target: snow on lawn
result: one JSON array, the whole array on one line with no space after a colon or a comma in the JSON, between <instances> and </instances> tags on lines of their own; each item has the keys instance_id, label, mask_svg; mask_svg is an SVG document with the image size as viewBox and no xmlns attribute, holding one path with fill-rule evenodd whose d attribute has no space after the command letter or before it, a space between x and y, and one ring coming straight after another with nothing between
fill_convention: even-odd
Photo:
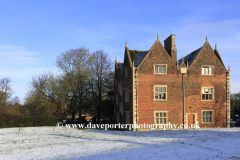
<instances>
[{"instance_id":1,"label":"snow on lawn","mask_svg":"<svg viewBox=\"0 0 240 160\"><path fill-rule=\"evenodd\" d=\"M111 159L240 159L240 128L222 128L208 129L186 130L164 130L140 132L127 131L95 130L81 130L57 127L55 127L53 132L53 127L27 127L25 128L21 128L21 131L17 128L0 129L0 159L4 160L9 159L105 159L113 160Z\"/></svg>"}]
</instances>

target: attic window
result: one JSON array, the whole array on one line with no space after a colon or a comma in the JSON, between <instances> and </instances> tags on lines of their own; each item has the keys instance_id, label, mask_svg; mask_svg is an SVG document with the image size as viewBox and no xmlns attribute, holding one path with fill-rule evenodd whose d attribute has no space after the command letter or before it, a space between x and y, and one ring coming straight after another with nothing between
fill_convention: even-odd
<instances>
[{"instance_id":1,"label":"attic window","mask_svg":"<svg viewBox=\"0 0 240 160\"><path fill-rule=\"evenodd\" d=\"M166 74L167 72L167 65L165 64L157 64L155 65L154 66L154 74Z\"/></svg>"},{"instance_id":2,"label":"attic window","mask_svg":"<svg viewBox=\"0 0 240 160\"><path fill-rule=\"evenodd\" d=\"M202 75L212 75L213 73L213 66L202 66Z\"/></svg>"}]
</instances>

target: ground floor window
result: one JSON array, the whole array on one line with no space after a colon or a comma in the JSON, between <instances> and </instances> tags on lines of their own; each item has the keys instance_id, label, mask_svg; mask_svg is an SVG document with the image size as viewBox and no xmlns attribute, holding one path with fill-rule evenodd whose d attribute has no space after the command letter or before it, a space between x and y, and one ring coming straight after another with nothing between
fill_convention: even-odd
<instances>
[{"instance_id":1,"label":"ground floor window","mask_svg":"<svg viewBox=\"0 0 240 160\"><path fill-rule=\"evenodd\" d=\"M119 123L119 113L117 113L117 123Z\"/></svg>"},{"instance_id":2,"label":"ground floor window","mask_svg":"<svg viewBox=\"0 0 240 160\"><path fill-rule=\"evenodd\" d=\"M123 114L123 103L121 103L123 102L119 103L120 109L121 114Z\"/></svg>"},{"instance_id":3,"label":"ground floor window","mask_svg":"<svg viewBox=\"0 0 240 160\"><path fill-rule=\"evenodd\" d=\"M167 124L167 111L154 111L155 124Z\"/></svg>"},{"instance_id":4,"label":"ground floor window","mask_svg":"<svg viewBox=\"0 0 240 160\"><path fill-rule=\"evenodd\" d=\"M130 113L128 112L126 112L126 124L130 124Z\"/></svg>"},{"instance_id":5,"label":"ground floor window","mask_svg":"<svg viewBox=\"0 0 240 160\"><path fill-rule=\"evenodd\" d=\"M213 111L202 111L202 123L209 123L213 122Z\"/></svg>"}]
</instances>

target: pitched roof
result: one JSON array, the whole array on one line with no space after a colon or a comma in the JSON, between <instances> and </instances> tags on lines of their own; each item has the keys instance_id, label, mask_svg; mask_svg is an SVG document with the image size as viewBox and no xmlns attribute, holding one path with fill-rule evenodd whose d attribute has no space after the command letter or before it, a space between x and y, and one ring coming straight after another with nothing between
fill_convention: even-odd
<instances>
[{"instance_id":1,"label":"pitched roof","mask_svg":"<svg viewBox=\"0 0 240 160\"><path fill-rule=\"evenodd\" d=\"M202 47L198 49L189 54L184 57L184 62L187 66L187 60L189 65L190 66L198 54L202 48ZM182 59L181 59L179 60L178 61L179 66L182 62Z\"/></svg>"},{"instance_id":2,"label":"pitched roof","mask_svg":"<svg viewBox=\"0 0 240 160\"><path fill-rule=\"evenodd\" d=\"M214 52L220 61L221 63L224 67L226 69L224 64L219 53L217 49L215 48Z\"/></svg>"},{"instance_id":3,"label":"pitched roof","mask_svg":"<svg viewBox=\"0 0 240 160\"><path fill-rule=\"evenodd\" d=\"M149 51L143 51L135 50L131 50L129 49L130 56L131 58L131 62L134 61L134 67L138 67L139 65L142 61Z\"/></svg>"},{"instance_id":4,"label":"pitched roof","mask_svg":"<svg viewBox=\"0 0 240 160\"><path fill-rule=\"evenodd\" d=\"M123 71L123 63L117 62L116 60L115 65L116 65L115 68L115 77L122 77Z\"/></svg>"}]
</instances>

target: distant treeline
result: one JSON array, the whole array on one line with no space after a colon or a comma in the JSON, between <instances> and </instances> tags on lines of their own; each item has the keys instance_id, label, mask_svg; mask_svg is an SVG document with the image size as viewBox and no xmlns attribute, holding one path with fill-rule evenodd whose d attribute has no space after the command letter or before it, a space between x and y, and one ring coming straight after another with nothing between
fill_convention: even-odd
<instances>
[{"instance_id":1,"label":"distant treeline","mask_svg":"<svg viewBox=\"0 0 240 160\"><path fill-rule=\"evenodd\" d=\"M113 62L104 51L100 50L90 53L88 49L82 46L81 48L71 49L62 53L56 60L55 65L59 70L59 73L47 72L34 76L31 79L28 92L25 97L24 103L20 103L20 99L17 97L12 98L11 79L9 78L4 78L0 80L0 127L18 127L20 123L23 126L37 126L52 125L57 122L64 119L70 118L73 123L75 116L81 115L89 115L96 118L97 123L101 123L100 119L103 120L113 121L114 113L114 102L113 85L114 79ZM80 116L78 123L84 123Z\"/></svg>"}]
</instances>

